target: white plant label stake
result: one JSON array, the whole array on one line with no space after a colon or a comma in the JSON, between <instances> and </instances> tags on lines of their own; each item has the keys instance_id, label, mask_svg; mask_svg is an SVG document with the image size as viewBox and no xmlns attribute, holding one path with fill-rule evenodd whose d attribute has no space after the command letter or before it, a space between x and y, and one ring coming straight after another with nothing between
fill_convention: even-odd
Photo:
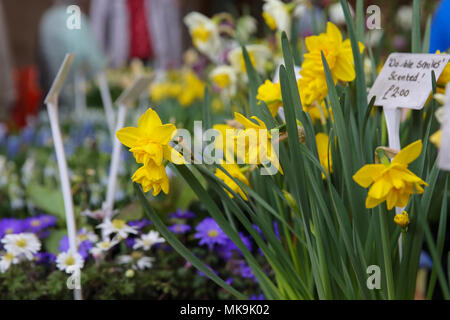
<instances>
[{"instance_id":1,"label":"white plant label stake","mask_svg":"<svg viewBox=\"0 0 450 320\"><path fill-rule=\"evenodd\" d=\"M72 195L71 190L67 164L64 149L62 137L59 125L58 112L58 97L64 83L68 75L74 59L74 54L67 54L65 57L56 77L53 82L51 88L44 101L47 106L55 149L61 184L64 202L66 222L69 242L69 248L70 252L75 253L77 252L76 238L76 228ZM81 288L76 288L74 291L74 298L77 300L81 300Z\"/></svg>"},{"instance_id":2,"label":"white plant label stake","mask_svg":"<svg viewBox=\"0 0 450 320\"><path fill-rule=\"evenodd\" d=\"M422 54L400 53L391 53L371 89L368 96L369 101L374 96L376 97L374 105L383 107L388 134L389 148L401 150L399 131L402 111L401 108L412 109L418 110L422 109L432 90L432 83L431 74L433 70L437 80L450 59L450 55L444 54ZM399 246L400 260L402 255L402 249L401 238L399 238ZM396 214L401 213L405 208L395 207Z\"/></svg>"},{"instance_id":3,"label":"white plant label stake","mask_svg":"<svg viewBox=\"0 0 450 320\"><path fill-rule=\"evenodd\" d=\"M128 107L132 106L132 102L139 98L139 97L148 87L152 78L151 76L141 76L134 81L118 98L115 103L118 107L116 123L115 128L115 132L122 128L123 128L126 117ZM110 170L109 173L107 190L106 201L103 207L106 211L105 219L110 219L114 208L114 200L117 178L121 155L121 144L114 133L113 140L114 138L113 146Z\"/></svg>"},{"instance_id":4,"label":"white plant label stake","mask_svg":"<svg viewBox=\"0 0 450 320\"><path fill-rule=\"evenodd\" d=\"M97 78L101 96L107 121L108 127L113 142L114 140L115 117L115 112L113 109L113 105L111 96L106 76L105 71L101 71L98 75Z\"/></svg>"},{"instance_id":5,"label":"white plant label stake","mask_svg":"<svg viewBox=\"0 0 450 320\"><path fill-rule=\"evenodd\" d=\"M446 93L445 104L443 108L443 117L441 126L442 134L439 153L438 158L438 166L443 170L450 171L450 112L450 82L446 87Z\"/></svg>"}]
</instances>

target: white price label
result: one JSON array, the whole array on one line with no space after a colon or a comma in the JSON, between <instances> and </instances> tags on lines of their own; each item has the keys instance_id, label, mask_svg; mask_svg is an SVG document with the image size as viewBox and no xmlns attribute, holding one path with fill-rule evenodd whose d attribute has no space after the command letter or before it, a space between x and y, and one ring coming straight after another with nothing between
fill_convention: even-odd
<instances>
[{"instance_id":1,"label":"white price label","mask_svg":"<svg viewBox=\"0 0 450 320\"><path fill-rule=\"evenodd\" d=\"M433 70L437 80L450 59L450 55L446 54L422 54L400 53L391 53L387 60L370 91L368 96L369 100L376 96L374 105L389 108L397 108L422 109L428 97L432 90L432 84L431 75Z\"/></svg>"}]
</instances>

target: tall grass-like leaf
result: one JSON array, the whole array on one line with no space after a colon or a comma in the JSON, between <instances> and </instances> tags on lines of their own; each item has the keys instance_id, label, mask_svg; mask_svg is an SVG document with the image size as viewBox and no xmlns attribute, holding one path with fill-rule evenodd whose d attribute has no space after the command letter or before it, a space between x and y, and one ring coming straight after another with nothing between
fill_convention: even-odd
<instances>
[{"instance_id":1,"label":"tall grass-like leaf","mask_svg":"<svg viewBox=\"0 0 450 320\"><path fill-rule=\"evenodd\" d=\"M358 112L358 119L360 123L362 123L365 109L367 104L367 95L365 81L365 76L362 55L360 54L358 42L347 1L345 0L340 0L344 13L347 27L354 57L354 61L356 76L355 83L356 81L356 104Z\"/></svg>"},{"instance_id":2,"label":"tall grass-like leaf","mask_svg":"<svg viewBox=\"0 0 450 320\"><path fill-rule=\"evenodd\" d=\"M421 42L421 34L420 30L421 24L421 18L420 13L421 1L419 0L413 0L413 15L412 34L412 38L411 42L412 46L411 51L413 53L421 53L422 49Z\"/></svg>"},{"instance_id":3,"label":"tall grass-like leaf","mask_svg":"<svg viewBox=\"0 0 450 320\"><path fill-rule=\"evenodd\" d=\"M236 298L241 299L247 299L246 296L230 286L213 272L209 268L178 240L162 221L150 205L143 192L140 186L135 183L134 185L136 193L143 207L145 212L154 225L161 234L167 241L175 250L195 267L202 272L221 287L233 294Z\"/></svg>"}]
</instances>

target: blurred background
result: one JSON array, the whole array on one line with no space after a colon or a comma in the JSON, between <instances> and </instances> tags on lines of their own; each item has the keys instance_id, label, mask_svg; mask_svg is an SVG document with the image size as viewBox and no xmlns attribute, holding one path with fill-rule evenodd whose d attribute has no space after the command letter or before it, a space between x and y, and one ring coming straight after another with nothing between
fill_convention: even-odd
<instances>
[{"instance_id":1,"label":"blurred background","mask_svg":"<svg viewBox=\"0 0 450 320\"><path fill-rule=\"evenodd\" d=\"M139 59L149 66L165 70L182 66L183 53L191 43L183 18L188 12L198 11L208 16L221 12L227 12L236 17L243 14L252 15L257 21L258 35L263 35L267 28L261 16L263 0L71 0L0 0L0 71L2 75L0 82L0 121L7 121L9 128L19 128L25 125L27 116L36 112L41 106L44 95L47 91L64 54L70 50L78 52L78 64L84 64L83 77L89 78L104 68L119 68L126 65L134 58ZM409 43L412 11L412 0L399 0L395 1L364 1L365 8L373 3L381 7L381 22L382 32L371 32L372 36L368 41L387 52L409 50ZM339 1L327 0L308 0L311 12L321 19L340 20L339 13L330 8ZM82 17L81 30L69 30L65 23L69 14L66 8L71 5L77 5L81 9ZM422 24L426 25L428 18L435 10L440 1L423 1ZM299 24L302 29L301 36L309 35L312 31L311 15L305 15ZM348 1L354 9L356 1ZM377 44L384 40L383 46Z\"/></svg>"}]
</instances>

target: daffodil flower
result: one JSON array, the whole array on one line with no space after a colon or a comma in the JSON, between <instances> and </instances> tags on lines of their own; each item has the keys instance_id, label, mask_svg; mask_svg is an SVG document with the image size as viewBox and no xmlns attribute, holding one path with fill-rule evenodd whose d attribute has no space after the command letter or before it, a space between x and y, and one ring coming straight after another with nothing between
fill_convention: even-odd
<instances>
[{"instance_id":1,"label":"daffodil flower","mask_svg":"<svg viewBox=\"0 0 450 320\"><path fill-rule=\"evenodd\" d=\"M217 167L215 174L221 180L236 193L238 194L246 201L248 200L245 194L238 184L234 181L226 174L221 170ZM230 175L232 177L242 182L247 185L249 185L249 181L241 171L239 167L236 163L228 164L222 162L221 165ZM233 194L226 190L229 196L233 199Z\"/></svg>"},{"instance_id":2,"label":"daffodil flower","mask_svg":"<svg viewBox=\"0 0 450 320\"><path fill-rule=\"evenodd\" d=\"M316 134L316 141L319 158L321 164L327 173L332 173L333 171L331 155L331 151L330 149L331 145L329 145L329 138L327 134L323 133L320 133ZM325 176L322 172L322 178L325 179Z\"/></svg>"},{"instance_id":3,"label":"daffodil flower","mask_svg":"<svg viewBox=\"0 0 450 320\"><path fill-rule=\"evenodd\" d=\"M118 130L116 134L121 143L130 148L129 152L132 152L137 162L146 165L151 162L157 166L161 166L164 158L176 164L180 164L184 163L183 157L170 146L169 143L176 132L176 127L172 124L167 124L163 125L158 115L153 109L149 108L140 118L138 122L138 127L128 127Z\"/></svg>"},{"instance_id":4,"label":"daffodil flower","mask_svg":"<svg viewBox=\"0 0 450 320\"><path fill-rule=\"evenodd\" d=\"M349 82L355 80L355 71L353 63L353 54L350 39L343 40L340 30L332 23L328 21L326 33L305 38L305 44L307 51L304 56L304 59L300 73L301 77L298 82L301 97L304 104L310 104L316 101L320 103L326 96L328 91L326 81L322 59L322 52L326 59L335 83L339 81ZM359 43L360 52L364 51L364 45Z\"/></svg>"},{"instance_id":5,"label":"daffodil flower","mask_svg":"<svg viewBox=\"0 0 450 320\"><path fill-rule=\"evenodd\" d=\"M257 95L257 99L261 101L265 102L270 111L272 116L275 117L279 109L282 105L282 101L281 88L279 83L273 83L269 80L267 80L258 88Z\"/></svg>"},{"instance_id":6,"label":"daffodil flower","mask_svg":"<svg viewBox=\"0 0 450 320\"><path fill-rule=\"evenodd\" d=\"M255 116L248 119L239 113L235 112L235 120L243 125L245 129L237 130L235 138L237 150L236 156L245 163L252 164L263 164L269 160L283 175L283 171L281 167L277 156L271 142L271 135L266 126L265 123Z\"/></svg>"},{"instance_id":7,"label":"daffodil flower","mask_svg":"<svg viewBox=\"0 0 450 320\"><path fill-rule=\"evenodd\" d=\"M421 154L422 148L422 142L417 140L401 150L393 159L391 163L373 164L369 164L362 167L353 177L358 184L365 188L370 187L366 201L366 208L373 208L385 201L389 210L395 207L405 207L408 203L409 199L412 194L422 194L424 190L421 185L427 186L428 184L408 169L408 164L414 161Z\"/></svg>"}]
</instances>

